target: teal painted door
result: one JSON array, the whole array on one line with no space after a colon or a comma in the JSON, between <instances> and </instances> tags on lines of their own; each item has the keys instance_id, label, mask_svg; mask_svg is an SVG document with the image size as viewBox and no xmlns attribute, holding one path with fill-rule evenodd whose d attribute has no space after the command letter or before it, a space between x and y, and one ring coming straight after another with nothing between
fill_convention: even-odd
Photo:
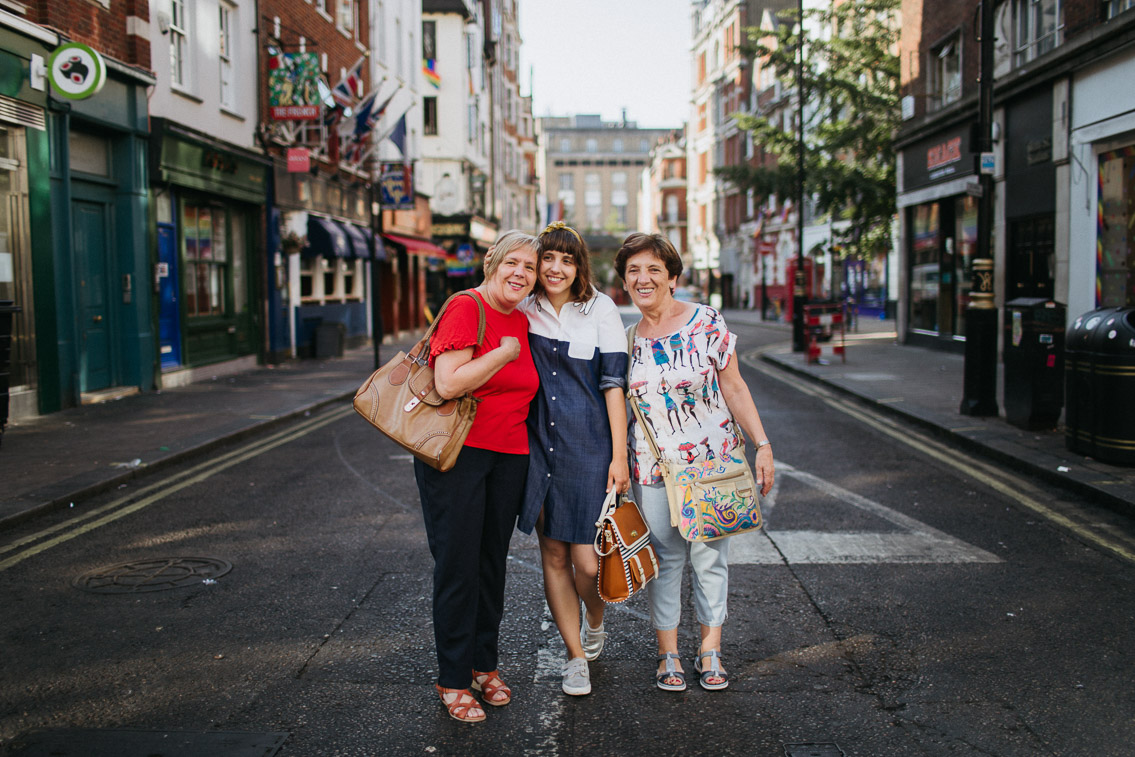
<instances>
[{"instance_id":1,"label":"teal painted door","mask_svg":"<svg viewBox=\"0 0 1135 757\"><path fill-rule=\"evenodd\" d=\"M78 333L80 354L79 388L82 393L111 387L114 379L110 315L110 276L108 256L109 207L103 203L75 200L72 205L73 259L76 265L79 325Z\"/></svg>"}]
</instances>

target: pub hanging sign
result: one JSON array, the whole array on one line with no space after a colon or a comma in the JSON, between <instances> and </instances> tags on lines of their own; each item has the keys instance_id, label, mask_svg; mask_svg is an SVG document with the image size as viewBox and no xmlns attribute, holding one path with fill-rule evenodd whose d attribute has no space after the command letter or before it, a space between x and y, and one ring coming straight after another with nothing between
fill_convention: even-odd
<instances>
[{"instance_id":1,"label":"pub hanging sign","mask_svg":"<svg viewBox=\"0 0 1135 757\"><path fill-rule=\"evenodd\" d=\"M415 203L413 181L413 168L411 163L382 163L381 168L381 174L379 184L381 206L386 209L405 210L415 208Z\"/></svg>"}]
</instances>

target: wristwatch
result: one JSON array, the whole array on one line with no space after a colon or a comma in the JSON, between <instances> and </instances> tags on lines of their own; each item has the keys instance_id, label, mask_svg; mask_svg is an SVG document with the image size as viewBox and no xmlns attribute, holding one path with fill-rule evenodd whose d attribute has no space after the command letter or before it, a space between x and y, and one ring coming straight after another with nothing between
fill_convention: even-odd
<instances>
[{"instance_id":1,"label":"wristwatch","mask_svg":"<svg viewBox=\"0 0 1135 757\"><path fill-rule=\"evenodd\" d=\"M765 439L757 442L756 449L759 451L763 447L771 445L771 441Z\"/></svg>"}]
</instances>

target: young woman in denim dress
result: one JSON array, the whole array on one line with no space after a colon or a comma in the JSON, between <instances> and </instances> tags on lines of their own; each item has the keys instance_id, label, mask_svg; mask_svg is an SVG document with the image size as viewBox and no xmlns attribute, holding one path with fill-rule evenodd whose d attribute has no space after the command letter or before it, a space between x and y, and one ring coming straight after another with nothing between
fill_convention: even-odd
<instances>
[{"instance_id":1,"label":"young woman in denim dress","mask_svg":"<svg viewBox=\"0 0 1135 757\"><path fill-rule=\"evenodd\" d=\"M568 652L561 689L568 695L584 695L591 691L588 662L599 657L606 635L603 620L604 604L597 591L598 560L593 548L597 520L606 493L613 487L623 493L629 486L626 440L625 378L628 365L625 334L615 302L592 286L589 253L578 232L558 222L539 235L538 279L535 294L520 306L529 319L529 343L541 383L529 415L530 452L528 477L519 527L523 532L537 531L541 549L546 599ZM581 600L586 610L581 624L579 607Z\"/></svg>"}]
</instances>

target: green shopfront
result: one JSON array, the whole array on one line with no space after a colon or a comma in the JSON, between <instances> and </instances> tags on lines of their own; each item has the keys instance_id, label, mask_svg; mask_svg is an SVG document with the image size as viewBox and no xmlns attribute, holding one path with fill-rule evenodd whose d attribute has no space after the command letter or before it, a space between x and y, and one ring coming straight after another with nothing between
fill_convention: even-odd
<instances>
[{"instance_id":1,"label":"green shopfront","mask_svg":"<svg viewBox=\"0 0 1135 757\"><path fill-rule=\"evenodd\" d=\"M264 263L262 249L268 161L254 153L215 140L179 124L154 117L151 143L152 187L156 258L154 279L157 296L156 320L163 386L192 382L195 367L209 366L215 372L220 362L233 369L255 366L264 348L263 297Z\"/></svg>"}]
</instances>

